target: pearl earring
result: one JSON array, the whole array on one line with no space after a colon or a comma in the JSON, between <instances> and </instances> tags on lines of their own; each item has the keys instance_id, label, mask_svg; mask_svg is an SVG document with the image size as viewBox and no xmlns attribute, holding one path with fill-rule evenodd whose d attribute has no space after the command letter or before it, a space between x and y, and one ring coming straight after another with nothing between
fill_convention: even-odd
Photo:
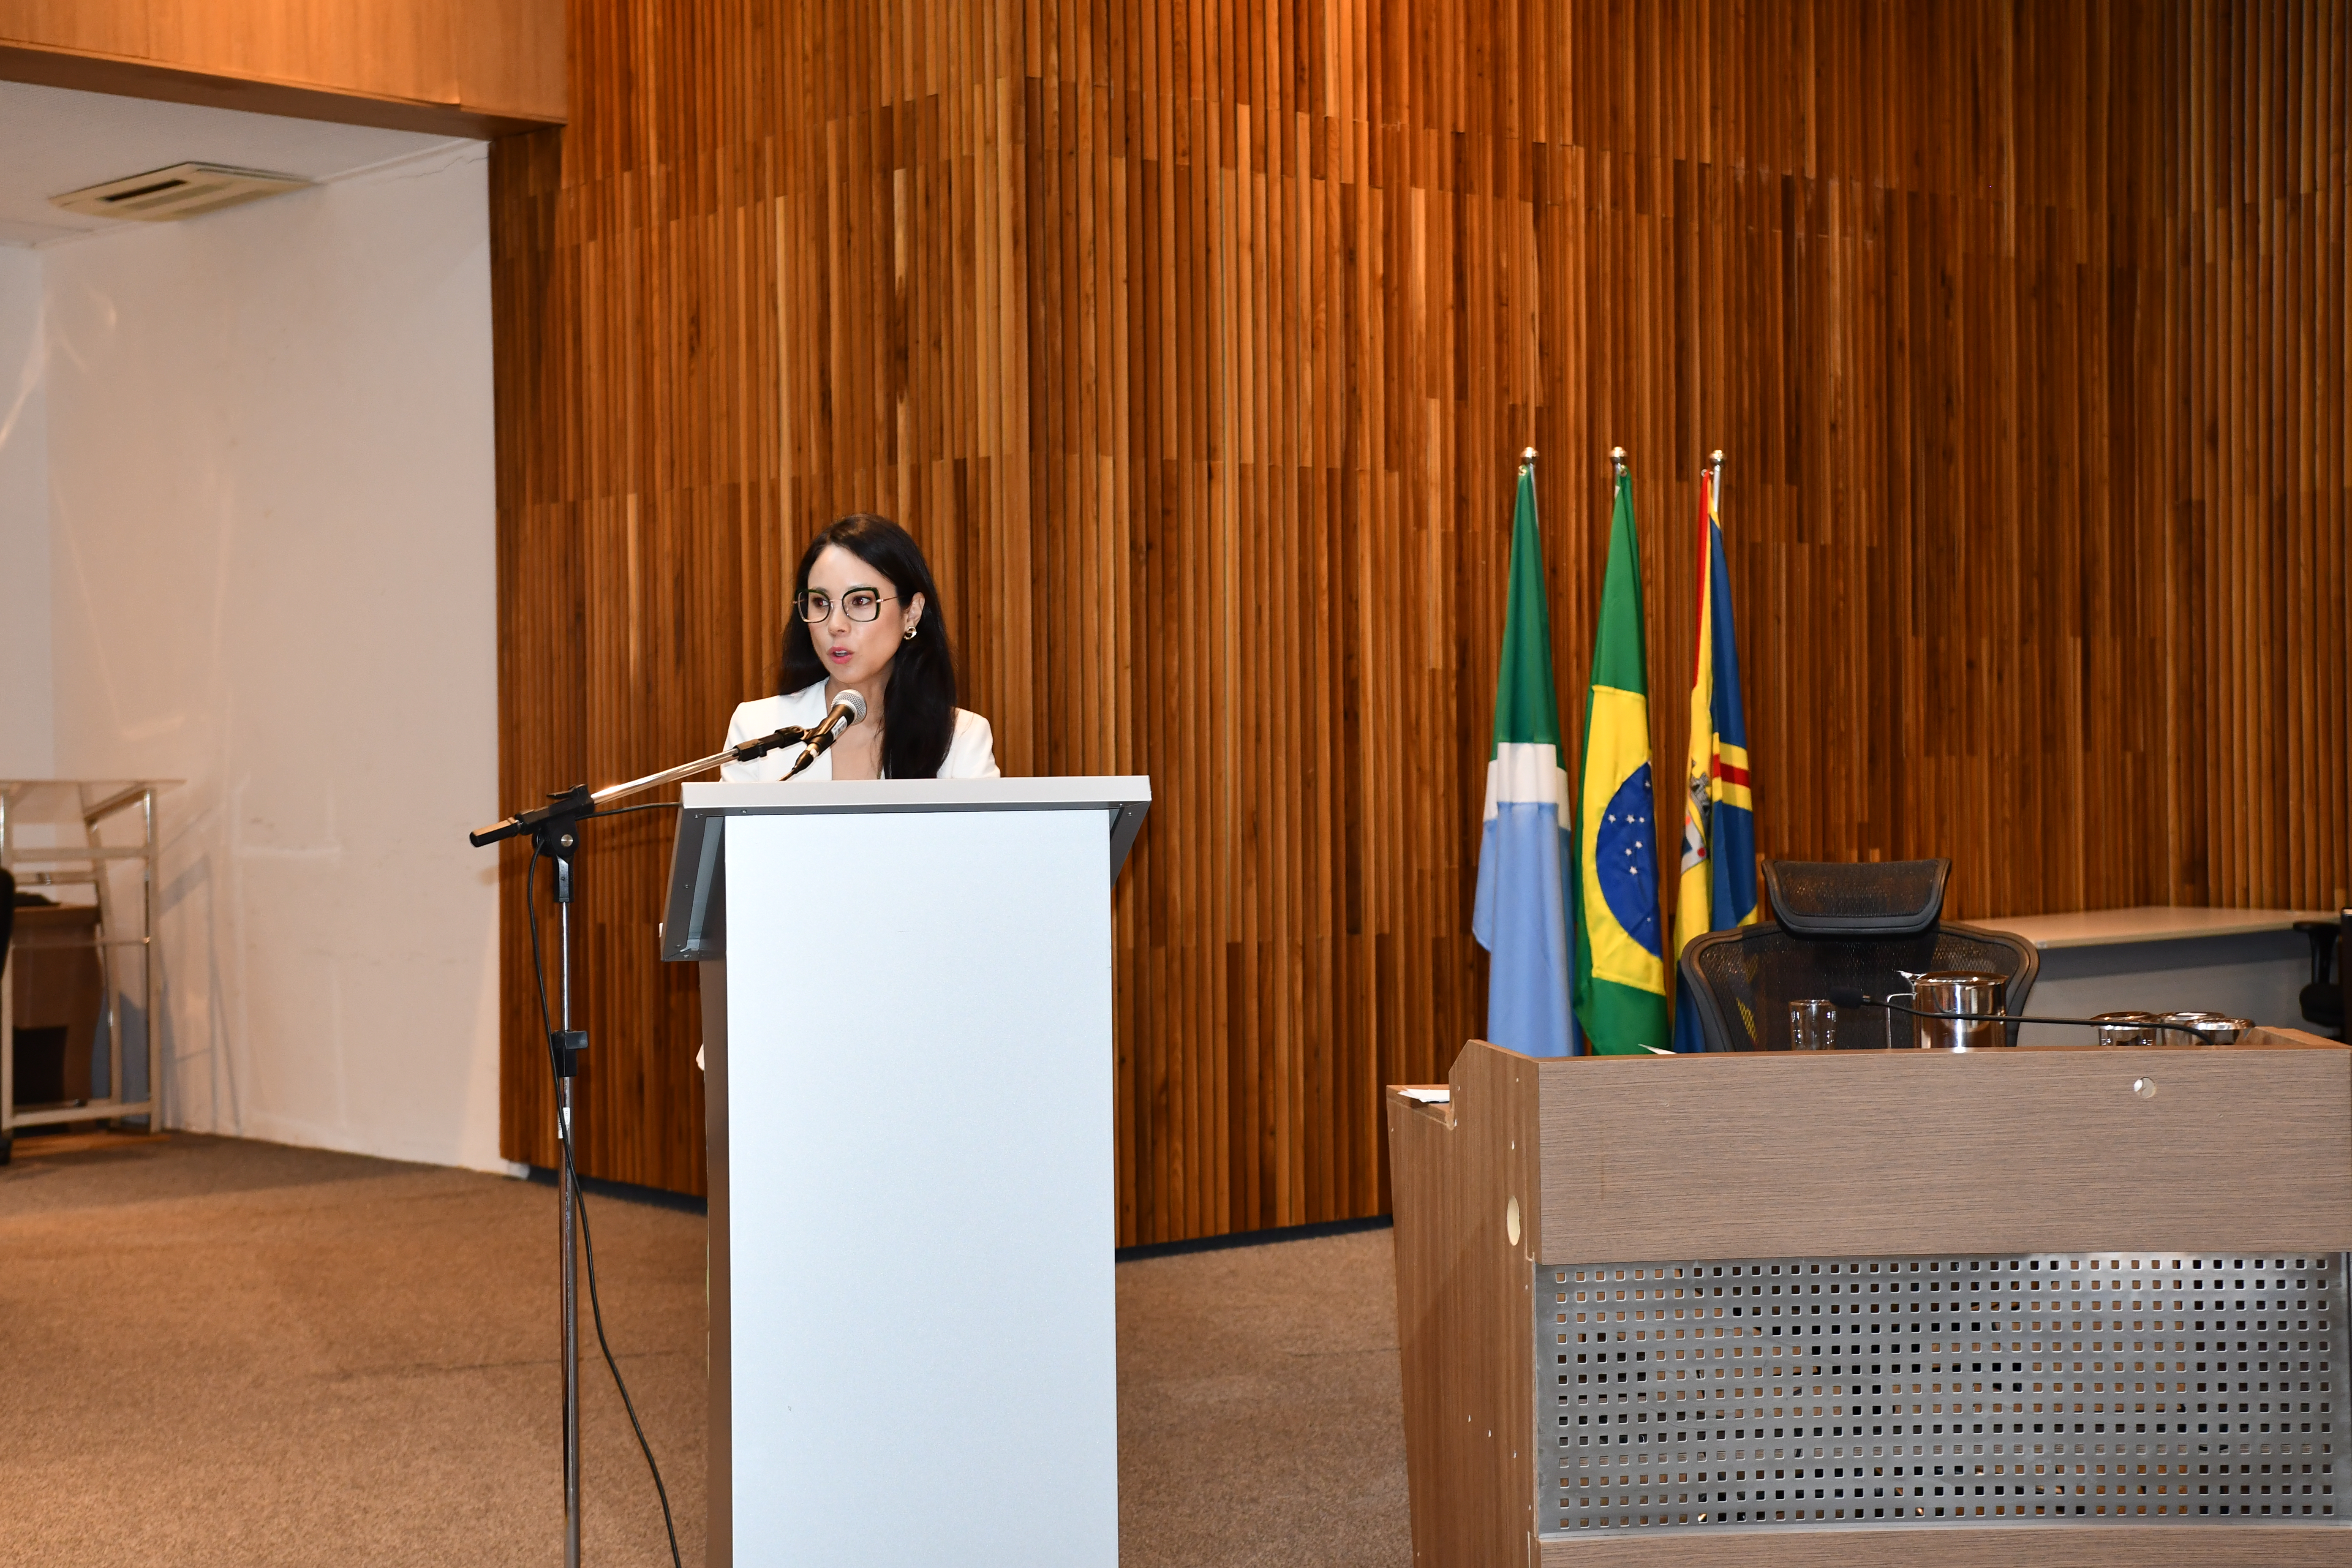
<instances>
[{"instance_id":1,"label":"pearl earring","mask_svg":"<svg viewBox=\"0 0 2352 1568\"><path fill-rule=\"evenodd\" d=\"M908 626L902 634L902 640L911 640L917 636L917 629L915 626Z\"/></svg>"}]
</instances>

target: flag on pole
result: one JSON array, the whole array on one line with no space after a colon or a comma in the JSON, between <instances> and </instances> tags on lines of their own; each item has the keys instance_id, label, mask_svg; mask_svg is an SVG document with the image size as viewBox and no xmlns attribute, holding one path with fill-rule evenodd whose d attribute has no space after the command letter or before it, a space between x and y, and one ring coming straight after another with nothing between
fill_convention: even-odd
<instances>
[{"instance_id":1,"label":"flag on pole","mask_svg":"<svg viewBox=\"0 0 2352 1568\"><path fill-rule=\"evenodd\" d=\"M1719 517L1721 453L1716 453L1713 467L1702 475L1696 647L1691 698L1685 809L1674 948L1677 962L1684 945L1700 933L1753 923L1757 918L1753 811L1728 574ZM1678 1052L1706 1049L1696 1011L1678 989L1674 1046Z\"/></svg>"},{"instance_id":2,"label":"flag on pole","mask_svg":"<svg viewBox=\"0 0 2352 1568\"><path fill-rule=\"evenodd\" d=\"M1638 1054L1668 1048L1669 1039L1646 691L1643 611L1631 477L1621 450L1612 453L1618 465L1610 542L1589 692L1578 813L1574 1006L1584 1037L1594 1054Z\"/></svg>"},{"instance_id":3,"label":"flag on pole","mask_svg":"<svg viewBox=\"0 0 2352 1568\"><path fill-rule=\"evenodd\" d=\"M1486 1038L1528 1056L1565 1056L1576 1049L1570 1009L1567 857L1569 782L1563 768L1530 447L1519 469L1508 573L1506 615L1473 919L1473 935L1491 954Z\"/></svg>"}]
</instances>

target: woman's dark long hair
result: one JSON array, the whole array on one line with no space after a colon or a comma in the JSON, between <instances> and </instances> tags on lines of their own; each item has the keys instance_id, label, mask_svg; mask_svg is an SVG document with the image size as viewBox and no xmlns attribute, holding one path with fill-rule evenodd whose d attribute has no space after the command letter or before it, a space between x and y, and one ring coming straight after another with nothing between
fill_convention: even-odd
<instances>
[{"instance_id":1,"label":"woman's dark long hair","mask_svg":"<svg viewBox=\"0 0 2352 1568\"><path fill-rule=\"evenodd\" d=\"M884 702L880 761L882 776L895 778L935 777L947 756L953 733L958 688L943 605L926 562L914 539L894 521L875 514L852 514L832 523L814 536L800 558L782 647L781 690L786 696L826 678L809 626L799 619L796 607L816 558L829 546L840 546L879 573L902 605L919 593L926 605L915 637L901 643L891 663Z\"/></svg>"}]
</instances>

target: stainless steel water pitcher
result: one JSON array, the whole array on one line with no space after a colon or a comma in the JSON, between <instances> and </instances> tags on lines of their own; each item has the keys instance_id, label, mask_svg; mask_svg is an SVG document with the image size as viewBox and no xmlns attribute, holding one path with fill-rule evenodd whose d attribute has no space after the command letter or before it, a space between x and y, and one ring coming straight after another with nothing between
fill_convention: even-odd
<instances>
[{"instance_id":1,"label":"stainless steel water pitcher","mask_svg":"<svg viewBox=\"0 0 2352 1568\"><path fill-rule=\"evenodd\" d=\"M2005 1010L2007 978L1995 974L1958 971L1927 973L1917 977L1913 1005L1923 1012L1955 1012L1999 1015ZM1914 1045L1922 1049L1968 1050L2007 1046L2006 1026L1997 1020L1984 1021L1919 1017L1914 1019Z\"/></svg>"}]
</instances>

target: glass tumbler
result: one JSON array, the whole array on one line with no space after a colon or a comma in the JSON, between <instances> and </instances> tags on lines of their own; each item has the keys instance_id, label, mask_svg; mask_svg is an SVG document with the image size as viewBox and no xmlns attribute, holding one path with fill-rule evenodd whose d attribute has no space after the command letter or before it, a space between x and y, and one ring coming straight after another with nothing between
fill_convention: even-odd
<instances>
[{"instance_id":1,"label":"glass tumbler","mask_svg":"<svg viewBox=\"0 0 2352 1568\"><path fill-rule=\"evenodd\" d=\"M1819 1051L1833 1049L1835 1039L1835 1009L1829 1001L1821 999L1794 1000L1790 1004L1790 1049L1796 1051Z\"/></svg>"}]
</instances>

